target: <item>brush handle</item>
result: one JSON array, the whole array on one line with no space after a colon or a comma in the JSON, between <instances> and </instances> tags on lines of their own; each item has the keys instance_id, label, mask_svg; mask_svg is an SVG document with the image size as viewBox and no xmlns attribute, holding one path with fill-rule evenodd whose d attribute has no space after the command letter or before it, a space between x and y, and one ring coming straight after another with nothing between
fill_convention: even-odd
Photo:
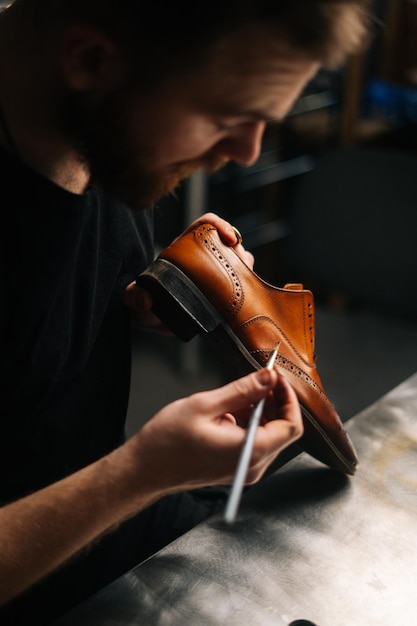
<instances>
[{"instance_id":1,"label":"brush handle","mask_svg":"<svg viewBox=\"0 0 417 626\"><path fill-rule=\"evenodd\" d=\"M225 522L230 524L235 521L251 457L257 430L263 412L265 401L265 396L254 407L251 414L245 442L240 455L237 469L233 484L231 489L226 507L224 517ZM272 352L269 357L266 367L268 369L272 369L278 352L279 344Z\"/></svg>"},{"instance_id":2,"label":"brush handle","mask_svg":"<svg viewBox=\"0 0 417 626\"><path fill-rule=\"evenodd\" d=\"M252 412L245 442L240 455L238 466L234 481L228 500L224 517L226 523L230 524L235 521L237 512L241 497L252 453L256 433L262 414L266 398L262 398L257 404Z\"/></svg>"}]
</instances>

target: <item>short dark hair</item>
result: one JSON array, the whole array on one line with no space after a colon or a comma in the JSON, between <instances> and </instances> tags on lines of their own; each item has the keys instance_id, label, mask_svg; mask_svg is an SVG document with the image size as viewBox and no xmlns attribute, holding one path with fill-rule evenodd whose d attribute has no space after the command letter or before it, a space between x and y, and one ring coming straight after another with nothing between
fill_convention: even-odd
<instances>
[{"instance_id":1,"label":"short dark hair","mask_svg":"<svg viewBox=\"0 0 417 626\"><path fill-rule=\"evenodd\" d=\"M205 53L213 43L245 24L261 24L296 49L327 67L339 65L346 56L357 49L366 38L368 17L368 0L214 0L203 6L195 0L178 0L174 2L154 0L16 0L16 4L29 10L47 25L65 24L69 22L83 22L100 28L128 49L142 50L150 64L162 71L166 68L191 66L204 58Z\"/></svg>"}]
</instances>

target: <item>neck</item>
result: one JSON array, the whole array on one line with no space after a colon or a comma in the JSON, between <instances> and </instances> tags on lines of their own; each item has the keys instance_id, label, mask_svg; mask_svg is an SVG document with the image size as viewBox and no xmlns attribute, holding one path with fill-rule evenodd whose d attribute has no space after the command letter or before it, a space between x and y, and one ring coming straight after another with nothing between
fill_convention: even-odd
<instances>
[{"instance_id":1,"label":"neck","mask_svg":"<svg viewBox=\"0 0 417 626\"><path fill-rule=\"evenodd\" d=\"M8 150L14 153L25 163L56 184L73 193L80 194L84 192L89 183L89 171L65 135L59 123L59 94L61 89L54 75L54 68L48 73L49 66L43 53L41 41L12 5L0 14L0 116L0 144Z\"/></svg>"}]
</instances>

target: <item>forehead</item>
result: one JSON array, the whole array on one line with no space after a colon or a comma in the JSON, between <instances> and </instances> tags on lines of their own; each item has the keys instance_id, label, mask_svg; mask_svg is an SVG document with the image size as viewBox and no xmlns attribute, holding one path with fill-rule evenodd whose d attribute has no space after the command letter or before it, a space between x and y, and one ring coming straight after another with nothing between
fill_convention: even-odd
<instances>
[{"instance_id":1,"label":"forehead","mask_svg":"<svg viewBox=\"0 0 417 626\"><path fill-rule=\"evenodd\" d=\"M220 107L223 113L232 115L249 110L263 110L268 118L279 118L285 114L288 101L292 102L300 90L318 69L318 63L293 48L266 29L259 26L249 25L240 29L216 43L210 51L205 61L197 71L183 74L177 82L176 89L180 89L184 97L190 98L197 104L207 107Z\"/></svg>"}]
</instances>

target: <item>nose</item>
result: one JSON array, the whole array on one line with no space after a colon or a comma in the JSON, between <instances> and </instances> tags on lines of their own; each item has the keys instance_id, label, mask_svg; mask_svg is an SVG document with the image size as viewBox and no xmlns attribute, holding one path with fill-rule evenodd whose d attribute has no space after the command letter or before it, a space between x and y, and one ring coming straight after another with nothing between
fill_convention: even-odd
<instances>
[{"instance_id":1,"label":"nose","mask_svg":"<svg viewBox=\"0 0 417 626\"><path fill-rule=\"evenodd\" d=\"M262 139L265 128L265 122L261 121L251 121L242 123L233 128L228 130L227 136L219 140L219 141L213 149L216 153L246 167L254 164L260 156Z\"/></svg>"}]
</instances>

